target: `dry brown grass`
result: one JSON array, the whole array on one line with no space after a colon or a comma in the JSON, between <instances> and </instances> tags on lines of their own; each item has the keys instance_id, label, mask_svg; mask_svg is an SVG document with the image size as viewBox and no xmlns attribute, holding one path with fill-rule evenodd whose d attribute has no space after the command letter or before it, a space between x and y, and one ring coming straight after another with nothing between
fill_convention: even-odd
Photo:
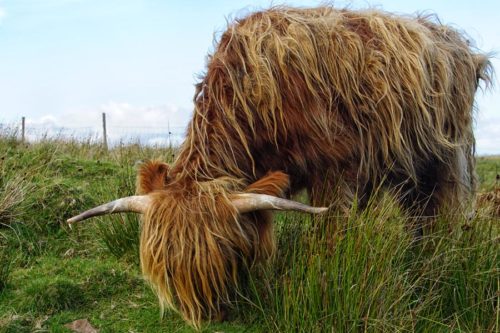
<instances>
[{"instance_id":1,"label":"dry brown grass","mask_svg":"<svg viewBox=\"0 0 500 333\"><path fill-rule=\"evenodd\" d=\"M477 198L477 207L482 210L488 215L492 217L500 217L500 187L497 187L492 190L485 192L480 193Z\"/></svg>"},{"instance_id":2,"label":"dry brown grass","mask_svg":"<svg viewBox=\"0 0 500 333\"><path fill-rule=\"evenodd\" d=\"M20 209L27 208L23 206L25 197L27 192L33 190L33 186L30 182L25 180L24 177L16 176L15 178L9 179L3 184L0 185L0 223L7 224L14 219Z\"/></svg>"}]
</instances>

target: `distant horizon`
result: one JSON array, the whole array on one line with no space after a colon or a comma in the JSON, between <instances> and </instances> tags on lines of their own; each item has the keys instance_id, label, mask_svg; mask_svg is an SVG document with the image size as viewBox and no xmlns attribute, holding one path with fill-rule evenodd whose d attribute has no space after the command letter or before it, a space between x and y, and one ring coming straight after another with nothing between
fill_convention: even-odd
<instances>
[{"instance_id":1,"label":"distant horizon","mask_svg":"<svg viewBox=\"0 0 500 333\"><path fill-rule=\"evenodd\" d=\"M111 125L107 133L108 138L107 143L109 147L113 148L122 145L128 145L139 144L152 147L156 146L163 147L171 146L178 149L184 140L187 127L187 123L186 126L164 127L158 127L152 126L148 127L120 126L115 127ZM35 144L46 138L50 140L71 140L84 141L91 140L92 143L101 144L103 139L103 131L101 122L101 127L97 126L87 126L82 129L81 127L46 127L40 124L30 125L26 125L26 142ZM21 139L21 122L8 124L0 122L0 130L17 131L17 137ZM500 152L496 153L480 153L476 152L476 158L490 158L500 157ZM165 132L158 132L163 129ZM34 128L34 132L30 133ZM14 132L9 133L14 135Z\"/></svg>"},{"instance_id":2,"label":"distant horizon","mask_svg":"<svg viewBox=\"0 0 500 333\"><path fill-rule=\"evenodd\" d=\"M253 1L251 5L244 1L219 0L208 3L189 1L169 3L157 1L123 0L111 0L104 2L96 0L0 0L0 123L19 123L22 116L26 117L28 126L44 126L49 129L64 127L92 127L99 131L101 112L107 112L110 127L186 127L192 113L192 99L197 78L205 69L206 56L213 48L213 38L226 28L227 18L241 17L256 9L269 7L271 1ZM339 8L347 4L354 9L372 7L395 13L435 12L442 21L466 32L483 52L489 53L500 49L500 26L496 15L500 12L500 4L492 0L481 2L481 6L469 1L424 1L409 3L393 0L336 2ZM478 90L475 128L478 154L500 155L500 93L496 86L491 91ZM275 4L314 6L322 1L283 1ZM500 60L492 58L493 67L500 68Z\"/></svg>"}]
</instances>

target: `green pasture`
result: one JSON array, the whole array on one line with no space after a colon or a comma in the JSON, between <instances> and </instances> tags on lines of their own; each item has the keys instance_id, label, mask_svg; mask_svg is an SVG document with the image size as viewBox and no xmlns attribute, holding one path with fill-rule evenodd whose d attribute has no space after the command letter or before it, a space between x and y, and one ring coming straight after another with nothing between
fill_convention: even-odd
<instances>
[{"instance_id":1,"label":"green pasture","mask_svg":"<svg viewBox=\"0 0 500 333\"><path fill-rule=\"evenodd\" d=\"M248 278L241 286L227 321L222 323L206 323L201 331L211 332L498 332L500 328L499 220L481 209L472 221L453 213L440 217L432 230L427 230L423 239L415 244L407 227L407 219L389 195L382 195L364 211L358 211L355 203L348 217L330 216L329 222L303 214L277 214L275 228L278 245L276 257L268 263L248 268ZM19 143L13 134L0 135L0 332L71 332L64 325L78 319L86 319L101 332L192 332L179 315L168 310L162 318L156 297L141 277L138 255L139 220L133 215L119 215L97 218L69 229L64 220L97 204L134 193L137 162L148 159L171 161L175 152L166 148L147 148L136 145L120 146L107 151L92 142L48 140L32 144ZM477 170L483 192L498 187L496 177L500 170L500 158L478 157Z\"/></svg>"}]
</instances>

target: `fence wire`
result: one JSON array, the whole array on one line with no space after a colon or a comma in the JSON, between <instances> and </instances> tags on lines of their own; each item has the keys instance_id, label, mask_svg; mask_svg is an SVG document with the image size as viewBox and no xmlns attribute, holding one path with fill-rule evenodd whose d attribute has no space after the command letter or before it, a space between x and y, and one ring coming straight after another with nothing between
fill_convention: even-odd
<instances>
[{"instance_id":1,"label":"fence wire","mask_svg":"<svg viewBox=\"0 0 500 333\"><path fill-rule=\"evenodd\" d=\"M114 126L108 124L106 127L107 145L111 147L122 144L137 144L151 146L175 146L180 144L184 140L186 127L181 126L159 127L146 127ZM62 127L38 125L27 124L24 128L24 140L28 142L36 142L48 139L66 140L87 141L98 143L103 143L103 129L95 126L80 126ZM0 133L15 135L21 140L23 139L23 131L21 125L0 124Z\"/></svg>"}]
</instances>

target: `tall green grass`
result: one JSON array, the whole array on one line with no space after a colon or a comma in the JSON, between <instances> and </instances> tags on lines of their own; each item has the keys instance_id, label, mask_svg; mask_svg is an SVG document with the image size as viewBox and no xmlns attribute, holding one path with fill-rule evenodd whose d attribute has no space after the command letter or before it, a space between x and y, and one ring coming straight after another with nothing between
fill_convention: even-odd
<instances>
[{"instance_id":1,"label":"tall green grass","mask_svg":"<svg viewBox=\"0 0 500 333\"><path fill-rule=\"evenodd\" d=\"M470 222L460 217L440 219L422 240L415 242L405 225L408 221L391 198L386 195L383 200L361 212L352 211L348 217L330 217L325 220L313 220L297 215L280 216L278 223L278 252L274 261L264 268L257 269L249 286L253 292L250 296L246 295L247 301L260 311L269 331L292 332L472 332L494 332L499 329L499 296L498 292L499 272L498 221L478 218Z\"/></svg>"}]
</instances>

